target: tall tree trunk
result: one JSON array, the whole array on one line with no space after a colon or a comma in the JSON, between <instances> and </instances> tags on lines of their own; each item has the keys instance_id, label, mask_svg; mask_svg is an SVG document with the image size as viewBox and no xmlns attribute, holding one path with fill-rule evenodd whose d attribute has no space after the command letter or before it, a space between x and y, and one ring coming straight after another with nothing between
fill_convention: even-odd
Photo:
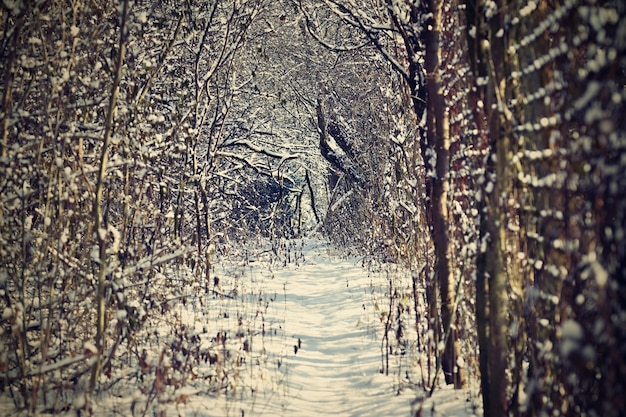
<instances>
[{"instance_id":1,"label":"tall tree trunk","mask_svg":"<svg viewBox=\"0 0 626 417\"><path fill-rule=\"evenodd\" d=\"M496 141L496 177L493 197L487 200L492 216L489 225L492 242L492 253L487 264L490 282L489 287L491 325L491 341L492 349L489 356L491 384L491 415L505 415L507 408L506 372L508 349L508 304L506 254L508 250L507 232L508 222L506 209L509 199L513 194L513 186L510 176L510 167L509 163L512 159L512 117L507 107L506 96L507 87L505 69L508 65L508 56L505 45L505 37L498 35L505 25L506 2L502 0L498 8L499 12L490 22L490 40L491 52L490 78L494 85L495 100L498 111L491 114L490 133Z\"/></svg>"},{"instance_id":2,"label":"tall tree trunk","mask_svg":"<svg viewBox=\"0 0 626 417\"><path fill-rule=\"evenodd\" d=\"M455 364L460 356L460 348L456 342L455 321L455 287L452 275L448 224L450 220L448 212L449 174L449 150L450 142L447 106L441 79L441 44L443 3L439 0L430 0L424 4L413 4L410 15L411 25L407 27L396 18L395 23L402 36L409 63L409 73L406 80L410 88L414 110L419 125L425 110L426 114L426 131L420 134L420 149L426 174L425 183L425 216L430 229L435 255L434 276L435 280L434 287L438 289L441 300L440 314L445 341L444 352L437 352L437 367L441 364L447 384L453 383L457 389L465 386L466 380L463 369ZM425 47L424 70L420 65L417 57L422 53L420 49L422 42ZM441 326L436 325L435 342L439 345ZM412 27L418 26L422 28L419 36ZM436 303L436 296L431 295L429 303ZM426 22L422 22L425 15L429 16Z\"/></svg>"},{"instance_id":3,"label":"tall tree trunk","mask_svg":"<svg viewBox=\"0 0 626 417\"><path fill-rule=\"evenodd\" d=\"M430 191L430 200L427 204L431 212L431 228L436 257L435 273L441 297L441 316L444 330L445 344L441 365L447 384L454 384L455 388L462 388L466 383L464 374L461 367L456 366L456 361L460 354L454 331L455 317L455 298L454 281L451 275L448 228L449 219L447 205L449 186L449 124L444 94L441 81L440 61L441 51L440 39L442 30L442 1L430 0L428 4L432 18L425 35L426 45L425 63L427 95L427 123L426 140L422 144L422 150Z\"/></svg>"},{"instance_id":4,"label":"tall tree trunk","mask_svg":"<svg viewBox=\"0 0 626 417\"><path fill-rule=\"evenodd\" d=\"M476 87L471 98L475 122L488 146L482 197L479 202L480 216L479 238L481 246L477 260L476 307L477 333L480 351L479 362L484 413L485 417L496 417L507 415L507 383L506 378L508 343L507 319L508 315L507 272L505 257L507 241L507 200L512 194L512 187L507 163L510 159L511 137L510 115L505 104L506 81L504 71L507 57L505 53L504 37L497 35L503 27L505 4L498 4L499 13L486 22L484 13L476 12L484 9L484 2L479 1L467 1L466 12L469 59ZM487 85L477 80L490 80Z\"/></svg>"}]
</instances>

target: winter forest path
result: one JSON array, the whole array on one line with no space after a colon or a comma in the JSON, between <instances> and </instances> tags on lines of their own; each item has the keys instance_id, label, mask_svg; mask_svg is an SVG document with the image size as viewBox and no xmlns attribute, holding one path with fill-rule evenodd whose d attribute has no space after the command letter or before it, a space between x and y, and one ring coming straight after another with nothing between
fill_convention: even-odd
<instances>
[{"instance_id":1,"label":"winter forest path","mask_svg":"<svg viewBox=\"0 0 626 417\"><path fill-rule=\"evenodd\" d=\"M367 294L367 278L362 268L353 262L336 260L335 262L322 262L310 264L294 273L283 271L278 278L285 280L286 296L285 308L287 320L285 326L286 334L293 334L294 347L301 341L299 350L290 358L288 384L293 398L286 404L288 415L306 415L312 412L318 415L337 415L354 416L367 414L382 415L382 410L375 411L372 407L384 408L387 400L374 404L371 398L385 395L392 391L392 387L373 383L381 366L380 339L373 328L367 326L368 321L366 305L370 303L371 296Z\"/></svg>"},{"instance_id":2,"label":"winter forest path","mask_svg":"<svg viewBox=\"0 0 626 417\"><path fill-rule=\"evenodd\" d=\"M253 398L225 401L215 409L215 415L250 416L411 416L411 404L419 393L409 389L398 391L401 376L391 374L394 358L390 358L390 376L381 375L381 345L383 326L380 320L380 311L372 307L377 297L382 304L385 290L385 277L380 273L371 273L364 269L358 259L343 259L333 254L327 246L318 244L303 249L300 259L276 270L250 285L259 285L274 301L264 320L279 330L273 338L266 336L263 345L274 359L268 362L268 367L281 368L270 372L274 377L271 390L260 392ZM444 389L434 398L427 401L429 412L434 400L437 404L456 402L457 406L446 409L446 415L466 416L463 394Z\"/></svg>"}]
</instances>

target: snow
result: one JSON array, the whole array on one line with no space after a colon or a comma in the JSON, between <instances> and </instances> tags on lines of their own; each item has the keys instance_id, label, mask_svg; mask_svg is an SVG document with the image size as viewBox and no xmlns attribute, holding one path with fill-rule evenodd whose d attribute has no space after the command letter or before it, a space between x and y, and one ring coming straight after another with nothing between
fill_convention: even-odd
<instances>
[{"instance_id":1,"label":"snow","mask_svg":"<svg viewBox=\"0 0 626 417\"><path fill-rule=\"evenodd\" d=\"M561 323L561 337L565 339L580 340L582 339L584 335L582 326L574 320L569 319Z\"/></svg>"},{"instance_id":2,"label":"snow","mask_svg":"<svg viewBox=\"0 0 626 417\"><path fill-rule=\"evenodd\" d=\"M571 319L566 319L561 325L561 337L560 352L563 357L569 357L573 353L579 350L584 336L583 328L579 323Z\"/></svg>"},{"instance_id":3,"label":"snow","mask_svg":"<svg viewBox=\"0 0 626 417\"><path fill-rule=\"evenodd\" d=\"M98 350L94 344L90 342L85 342L84 345L84 351L86 354L93 355L97 354Z\"/></svg>"},{"instance_id":4,"label":"snow","mask_svg":"<svg viewBox=\"0 0 626 417\"><path fill-rule=\"evenodd\" d=\"M196 376L174 390L165 390L151 408L155 412L161 411L168 416L410 416L422 409L430 416L475 416L468 390L454 390L449 386L439 386L430 399L417 384L404 376L418 371L407 355L389 355L389 374L381 373L383 366L381 351L384 324L380 313L386 310L388 276L381 267L373 271L363 267L363 258L342 258L324 242L315 240L302 241L299 255L290 255L290 261L277 265L274 251L249 245L245 252L217 262L213 273L220 283L233 282L237 285L233 296L205 300L203 308L193 303L181 303L172 308L192 338L181 336L180 343L184 349L192 348L193 337L204 337L208 327L210 335L228 331L245 341L242 350L232 353L240 356L242 363L237 375L229 375L229 393L208 386L207 378L222 375L216 365L198 364L191 372ZM114 391L99 394L93 407L94 414L99 416L140 414L145 407L145 397L137 393L137 388L133 382ZM146 352L143 366L171 368L175 378L184 379L184 369L174 369L174 363L186 363L182 349L167 355L159 354L157 346L143 345ZM82 354L51 364L40 372L59 369L88 359L97 349L92 343L85 343ZM0 415L17 414L6 396L0 396ZM152 331L166 337L169 320L162 320ZM76 395L74 407L85 405L84 396ZM115 317L119 320L125 319L126 311L118 310ZM211 328L217 320L231 328ZM477 403L478 396L474 394L473 403ZM236 340L230 335L228 343Z\"/></svg>"},{"instance_id":5,"label":"snow","mask_svg":"<svg viewBox=\"0 0 626 417\"><path fill-rule=\"evenodd\" d=\"M496 14L498 9L497 5L494 1L490 0L491 1L487 1L484 7L485 7L485 15L487 20L489 20Z\"/></svg>"},{"instance_id":6,"label":"snow","mask_svg":"<svg viewBox=\"0 0 626 417\"><path fill-rule=\"evenodd\" d=\"M519 12L520 16L524 17L528 15L534 11L537 7L537 6L536 2L532 1L529 1L527 5L525 7L521 8Z\"/></svg>"},{"instance_id":7,"label":"snow","mask_svg":"<svg viewBox=\"0 0 626 417\"><path fill-rule=\"evenodd\" d=\"M596 282L600 288L604 288L606 285L608 281L609 275L605 268L598 262L594 261L591 265L592 270L594 274L596 281Z\"/></svg>"},{"instance_id":8,"label":"snow","mask_svg":"<svg viewBox=\"0 0 626 417\"><path fill-rule=\"evenodd\" d=\"M400 388L399 377L381 374L381 349L382 325L372 310L372 289L377 287L376 279L385 279L365 271L358 259L343 260L332 256L327 247L315 242L304 251L305 262L298 266L289 264L283 269L273 272L273 277L262 284L267 294L279 294L273 303L282 306L274 310L275 317L265 316L265 322L280 322L284 336L265 341L265 349L274 359L267 362L276 365L263 376L275 379L268 390L262 390L251 397L236 399L220 397L210 401L201 397L189 398L187 408L192 415L215 416L229 415L308 416L365 416L412 415L421 405L424 410L435 410L434 416L471 416L466 392L453 390L447 387L437 390L432 398L423 401L424 392Z\"/></svg>"}]
</instances>

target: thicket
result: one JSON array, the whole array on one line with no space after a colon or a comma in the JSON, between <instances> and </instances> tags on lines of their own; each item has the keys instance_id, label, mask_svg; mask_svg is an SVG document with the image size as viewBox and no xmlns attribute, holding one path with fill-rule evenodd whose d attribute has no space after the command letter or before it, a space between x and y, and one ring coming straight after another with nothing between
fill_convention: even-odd
<instances>
[{"instance_id":1,"label":"thicket","mask_svg":"<svg viewBox=\"0 0 626 417\"><path fill-rule=\"evenodd\" d=\"M626 76L626 10L620 2L569 1L559 2L475 1L380 2L365 8L353 1L332 1L300 3L311 33L327 47L338 53L351 47L335 40L315 17L324 15L318 9L330 10L353 35L348 43L372 44L398 76L402 87L396 90L396 102L404 104L399 126L412 134L381 136L379 141L393 149L385 160L392 171L379 170L371 186L358 193L358 176L354 176L352 190L367 201L377 201L386 180L394 191L383 196L381 206L359 204L368 214L398 260L412 264L414 288L426 290L410 292L404 284L390 282L390 301L404 311L407 297L413 297L415 305L428 305L426 317L415 316L416 340L428 340L421 352L459 389L468 383L466 372L480 376L485 415L622 415L624 386L619 377L625 370L624 330L625 270L624 236L626 204L623 172L626 146L624 115ZM407 222L401 189L416 208ZM345 222L355 234L360 226Z\"/></svg>"},{"instance_id":2,"label":"thicket","mask_svg":"<svg viewBox=\"0 0 626 417\"><path fill-rule=\"evenodd\" d=\"M216 390L227 390L238 359L215 354L232 341L234 351L250 353L236 333L216 332L205 340L173 314L169 334L154 335L155 320L177 303L229 300L227 284L211 274L215 256L226 256L235 242L256 233L272 239L274 254L282 250L281 238L313 230L369 254L373 265L381 261L407 265L411 276L389 280L384 358L410 348L427 371L410 379L429 391L439 375L461 389L474 375L480 378L485 415L619 415L623 412L626 336L625 169L626 165L626 10L620 1L565 0L561 2L483 1L289 1L123 2L113 3L55 1L1 3L0 288L2 303L0 377L18 409L59 411L89 403L90 394L115 388L120 369L143 389L143 413L154 400L172 401L200 361L214 366L207 378ZM140 346L159 343L164 356L147 361Z\"/></svg>"},{"instance_id":3,"label":"thicket","mask_svg":"<svg viewBox=\"0 0 626 417\"><path fill-rule=\"evenodd\" d=\"M185 402L185 388L196 378L205 382L205 391L230 392L238 388L237 375L246 355L252 359L251 340L244 337L227 305L235 282L210 274L214 259L226 244L257 224L265 235L273 229L258 218L280 219L290 182L282 179L292 155L253 143L243 134L262 120L236 121L248 110L236 100L245 92L248 67L240 68L236 63L263 2L146 2L127 0L119 2L3 2L0 9L1 132L0 155L0 341L0 391L11 398L16 408L32 413L91 409L93 396L105 392L114 396L134 395L131 410L136 414L159 413L159 404ZM182 305L195 304L198 312L207 303L215 304L216 317L205 317L204 328L180 313ZM255 185L261 183L277 191L269 195Z\"/></svg>"}]
</instances>

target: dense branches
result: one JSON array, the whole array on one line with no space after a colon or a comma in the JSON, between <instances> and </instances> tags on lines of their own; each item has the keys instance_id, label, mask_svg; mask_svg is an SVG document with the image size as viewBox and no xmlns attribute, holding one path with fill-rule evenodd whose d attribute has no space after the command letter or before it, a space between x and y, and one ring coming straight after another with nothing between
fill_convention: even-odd
<instances>
[{"instance_id":1,"label":"dense branches","mask_svg":"<svg viewBox=\"0 0 626 417\"><path fill-rule=\"evenodd\" d=\"M115 387L111 372L125 361L144 368L132 376L140 386L146 369L153 373L151 389L161 383L163 368L147 366L139 344L162 343L159 366L167 362L168 348L189 336L179 329L162 337L143 330L166 310L170 299L183 298L180 282L199 294L217 294L218 277L211 276L213 257L234 241L258 234L273 239L314 231L367 254L372 259L406 265L411 272L412 288L399 288L390 276L384 338L385 358L412 348L421 373L419 378L407 370L407 378L432 390L441 375L458 388L480 373L485 416L567 414L617 416L624 409L626 270L626 179L626 108L626 8L618 1L566 0L561 2L485 1L324 0L163 2L126 1L115 4L59 0L44 2L2 2L0 30L0 278L1 320L0 377L18 409L66 411L76 395ZM167 379L174 390L183 385L184 377ZM408 329L414 329L414 345L410 347ZM225 342L219 334L210 344Z\"/></svg>"},{"instance_id":2,"label":"dense branches","mask_svg":"<svg viewBox=\"0 0 626 417\"><path fill-rule=\"evenodd\" d=\"M157 372L151 368L140 369L141 353L136 343L156 343L143 326L168 308L166 303L197 284L209 292L211 257L219 236L226 236L238 226L219 222L232 216L241 200L252 200L253 204L240 206L240 217L259 212L271 219L281 219L280 209L291 214L297 205L288 197L302 192L288 177L299 154L263 143L241 133L263 131L261 117L238 123L249 110L241 96L249 82L250 65L236 65L251 32L263 32L253 25L265 9L262 1L189 3L181 10L167 2L150 3L127 1L117 5L60 1L3 3L1 12L2 134L0 169L0 288L2 292L1 377L17 408L25 408L34 414L43 407L55 412L70 407L74 396L82 398L74 407L89 407L84 394L115 388L110 376L121 369L121 358L137 366L128 373ZM266 191L256 184L258 174L279 192L264 201L253 200ZM157 346L174 334L161 338Z\"/></svg>"},{"instance_id":3,"label":"dense branches","mask_svg":"<svg viewBox=\"0 0 626 417\"><path fill-rule=\"evenodd\" d=\"M432 262L440 291L427 297L432 307L441 297L441 330L454 320L445 306L456 305L459 287L471 299L467 307L475 308L476 330L470 334L476 336L486 415L536 415L556 409L576 413L613 413L624 406L617 397L625 390L621 384L607 386L615 381L614 369L623 369L623 321L615 318L623 316L623 244L624 213L623 183L616 175L623 167L624 125L615 115L623 113L624 61L624 7L612 1L602 5L572 0L559 4L503 2L427 2L418 6L411 2L390 1L383 7L366 8L348 0L324 2L342 23L361 35L362 43L370 43L406 83L411 98L418 143L424 171L419 164L397 176L423 175L424 195L416 194L414 200L423 203L427 229L433 233L413 248L433 244L436 258L422 257L416 270L428 271ZM322 36L311 21L313 12L301 1L310 31L318 41ZM596 381L580 368L583 364L598 371ZM342 51L335 43L321 41L327 48ZM424 286L433 289L427 272ZM444 363L444 371L459 362ZM454 286L452 276L462 280Z\"/></svg>"}]
</instances>

